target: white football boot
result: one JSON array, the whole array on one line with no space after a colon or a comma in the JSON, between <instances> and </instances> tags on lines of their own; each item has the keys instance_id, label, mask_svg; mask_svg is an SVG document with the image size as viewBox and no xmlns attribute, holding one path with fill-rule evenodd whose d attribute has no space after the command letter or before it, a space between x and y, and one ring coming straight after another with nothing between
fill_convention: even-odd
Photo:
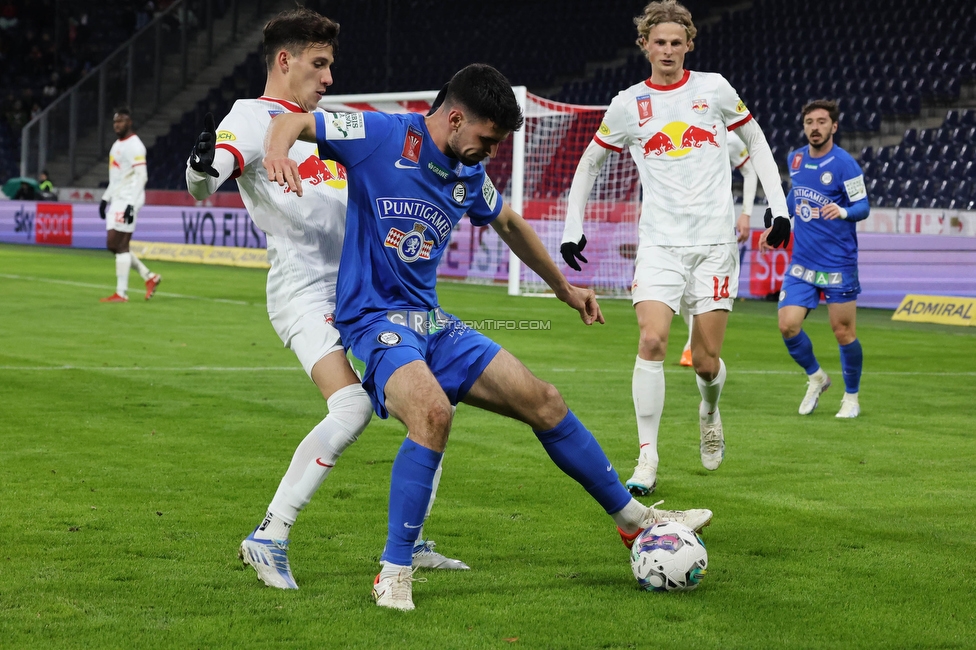
<instances>
[{"instance_id":1,"label":"white football boot","mask_svg":"<svg viewBox=\"0 0 976 650\"><path fill-rule=\"evenodd\" d=\"M426 578L414 579L412 567L402 567L395 576L382 578L382 574L377 574L372 591L372 596L378 606L405 611L415 610L412 598L412 581L425 582Z\"/></svg>"},{"instance_id":2,"label":"white football boot","mask_svg":"<svg viewBox=\"0 0 976 650\"><path fill-rule=\"evenodd\" d=\"M631 534L626 533L618 527L618 531L625 546L631 548L638 535L647 528L657 523L669 521L680 523L698 532L710 524L713 512L707 509L694 509L682 511L676 510L659 510L655 507L661 504L663 500L648 507L637 531Z\"/></svg>"},{"instance_id":3,"label":"white football boot","mask_svg":"<svg viewBox=\"0 0 976 650\"><path fill-rule=\"evenodd\" d=\"M436 543L432 540L418 540L413 549L412 562L413 568L424 568L446 570L470 570L470 566L462 561L444 556L434 550Z\"/></svg>"},{"instance_id":4,"label":"white football boot","mask_svg":"<svg viewBox=\"0 0 976 650\"><path fill-rule=\"evenodd\" d=\"M653 493L656 487L657 464L652 462L646 454L641 453L638 459L638 463L631 478L626 481L625 486L632 495L637 496L646 496Z\"/></svg>"},{"instance_id":5,"label":"white football boot","mask_svg":"<svg viewBox=\"0 0 976 650\"><path fill-rule=\"evenodd\" d=\"M703 407L700 403L700 455L703 466L709 470L717 470L724 458L725 446L723 428L719 411L717 409L711 418L706 414L701 413Z\"/></svg>"},{"instance_id":6,"label":"white football boot","mask_svg":"<svg viewBox=\"0 0 976 650\"><path fill-rule=\"evenodd\" d=\"M858 418L860 411L858 397L858 393L845 393L842 399L841 406L835 417L840 418Z\"/></svg>"},{"instance_id":7,"label":"white football boot","mask_svg":"<svg viewBox=\"0 0 976 650\"><path fill-rule=\"evenodd\" d=\"M296 590L298 587L291 572L287 551L289 542L285 540L264 540L255 538L256 529L249 536L242 541L238 554L243 563L254 568L259 579L268 586L288 590Z\"/></svg>"},{"instance_id":8,"label":"white football boot","mask_svg":"<svg viewBox=\"0 0 976 650\"><path fill-rule=\"evenodd\" d=\"M831 381L829 377L821 368L814 373L808 376L808 385L806 393L798 409L799 414L804 415L811 414L816 408L818 404L820 395L830 387Z\"/></svg>"}]
</instances>

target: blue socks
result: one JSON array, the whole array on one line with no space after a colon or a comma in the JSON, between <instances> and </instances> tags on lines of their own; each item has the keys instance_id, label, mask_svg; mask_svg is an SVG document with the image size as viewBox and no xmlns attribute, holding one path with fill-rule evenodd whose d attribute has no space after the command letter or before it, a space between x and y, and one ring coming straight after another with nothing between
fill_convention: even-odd
<instances>
[{"instance_id":1,"label":"blue socks","mask_svg":"<svg viewBox=\"0 0 976 650\"><path fill-rule=\"evenodd\" d=\"M812 343L807 334L801 329L798 335L789 339L784 338L784 342L791 357L805 370L806 374L811 375L821 368L814 355Z\"/></svg>"},{"instance_id":2,"label":"blue socks","mask_svg":"<svg viewBox=\"0 0 976 650\"><path fill-rule=\"evenodd\" d=\"M386 547L381 557L381 561L401 566L411 566L413 549L423 524L426 511L431 495L434 476L443 454L426 448L407 438L401 446L392 466L388 526L388 537Z\"/></svg>"},{"instance_id":3,"label":"blue socks","mask_svg":"<svg viewBox=\"0 0 976 650\"><path fill-rule=\"evenodd\" d=\"M847 393L857 393L859 390L859 384L862 372L863 360L862 348L858 339L854 339L851 343L839 346L841 367L845 384L845 389Z\"/></svg>"},{"instance_id":4,"label":"blue socks","mask_svg":"<svg viewBox=\"0 0 976 650\"><path fill-rule=\"evenodd\" d=\"M563 420L555 427L547 431L535 431L536 435L555 464L565 473L582 485L585 490L610 514L620 511L632 500L631 495L621 483L617 474L597 441L570 410Z\"/></svg>"}]
</instances>

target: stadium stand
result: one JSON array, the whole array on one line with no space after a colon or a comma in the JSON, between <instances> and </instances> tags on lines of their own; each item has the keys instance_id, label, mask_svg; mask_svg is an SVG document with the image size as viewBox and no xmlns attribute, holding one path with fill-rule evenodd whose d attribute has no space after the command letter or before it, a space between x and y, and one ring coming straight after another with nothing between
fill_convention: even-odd
<instances>
[{"instance_id":1,"label":"stadium stand","mask_svg":"<svg viewBox=\"0 0 976 650\"><path fill-rule=\"evenodd\" d=\"M976 17L969 0L951 0L928 4L905 0L824 0L815 15L801 16L792 5L774 0L757 0L750 8L724 12L716 22L702 22L689 65L692 69L722 73L740 93L764 129L778 163L783 164L788 150L805 144L799 122L800 107L810 99L825 97L838 100L842 111L838 139L842 145L855 134L880 134L885 119L895 124L907 118L918 117L924 107L945 108L945 121L939 128L908 128L900 144L851 151L861 158L874 206L972 209L976 200L972 161L976 160L976 110L947 110L959 101L962 85L976 83L976 43L972 38ZM623 63L598 69L591 80L568 82L554 97L560 101L582 104L606 104L618 90L647 76L647 62L636 50Z\"/></svg>"},{"instance_id":2,"label":"stadium stand","mask_svg":"<svg viewBox=\"0 0 976 650\"><path fill-rule=\"evenodd\" d=\"M148 21L151 15L146 3L135 3L130 0L107 0L97 3L57 3L52 0L3 0L0 4L0 98L2 102L0 125L0 179L18 175L20 129L55 98L78 81L83 75L121 43L128 39L138 26Z\"/></svg>"}]
</instances>

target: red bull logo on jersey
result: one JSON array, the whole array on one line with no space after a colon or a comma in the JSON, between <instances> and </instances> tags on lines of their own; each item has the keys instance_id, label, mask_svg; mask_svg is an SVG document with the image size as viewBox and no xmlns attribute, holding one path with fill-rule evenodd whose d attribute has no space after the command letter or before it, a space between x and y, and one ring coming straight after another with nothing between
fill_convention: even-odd
<instances>
[{"instance_id":1,"label":"red bull logo on jersey","mask_svg":"<svg viewBox=\"0 0 976 650\"><path fill-rule=\"evenodd\" d=\"M713 125L711 130L680 122L671 122L660 131L654 134L644 142L644 157L667 155L673 157L682 157L696 149L701 149L705 144L718 148L717 128Z\"/></svg>"},{"instance_id":2,"label":"red bull logo on jersey","mask_svg":"<svg viewBox=\"0 0 976 650\"><path fill-rule=\"evenodd\" d=\"M701 115L707 112L709 108L707 101L703 98L697 98L692 101L692 110L696 113Z\"/></svg>"},{"instance_id":3,"label":"red bull logo on jersey","mask_svg":"<svg viewBox=\"0 0 976 650\"><path fill-rule=\"evenodd\" d=\"M322 160L316 155L311 155L303 162L298 165L299 175L303 184L307 181L311 186L316 186L324 182L329 186L338 189L344 189L347 184L347 175L344 167L333 160ZM287 193L291 190L287 187L283 190Z\"/></svg>"}]
</instances>

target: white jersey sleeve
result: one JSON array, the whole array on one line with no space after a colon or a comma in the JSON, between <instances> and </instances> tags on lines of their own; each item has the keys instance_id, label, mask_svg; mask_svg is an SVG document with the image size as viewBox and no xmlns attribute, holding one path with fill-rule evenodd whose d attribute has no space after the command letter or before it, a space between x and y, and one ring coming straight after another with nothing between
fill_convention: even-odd
<instances>
[{"instance_id":1,"label":"white jersey sleeve","mask_svg":"<svg viewBox=\"0 0 976 650\"><path fill-rule=\"evenodd\" d=\"M611 101L611 105L606 112L597 133L594 137L594 141L605 148L619 153L625 150L633 144L633 138L630 126L630 117L627 109L629 97L622 91ZM649 97L647 103L648 108L650 104Z\"/></svg>"}]
</instances>

